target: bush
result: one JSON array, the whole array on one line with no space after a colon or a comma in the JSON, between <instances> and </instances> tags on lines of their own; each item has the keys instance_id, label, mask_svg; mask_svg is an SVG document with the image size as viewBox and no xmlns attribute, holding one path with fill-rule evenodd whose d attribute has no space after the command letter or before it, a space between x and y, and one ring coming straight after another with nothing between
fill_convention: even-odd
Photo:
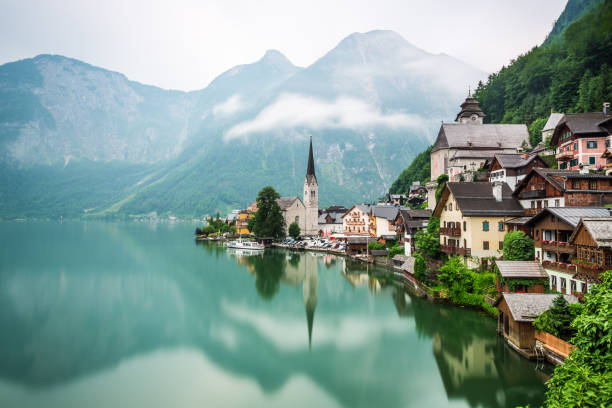
<instances>
[{"instance_id":1,"label":"bush","mask_svg":"<svg viewBox=\"0 0 612 408\"><path fill-rule=\"evenodd\" d=\"M390 248L389 249L389 257L394 257L395 255L399 255L404 254L404 247L402 246L398 243L395 244L395 245Z\"/></svg>"},{"instance_id":2,"label":"bush","mask_svg":"<svg viewBox=\"0 0 612 408\"><path fill-rule=\"evenodd\" d=\"M424 282L426 280L427 276L427 265L422 255L421 255L417 253L414 257L415 258L414 265L414 275L416 279L420 282Z\"/></svg>"},{"instance_id":3,"label":"bush","mask_svg":"<svg viewBox=\"0 0 612 408\"><path fill-rule=\"evenodd\" d=\"M378 250L383 250L385 249L385 245L381 243L373 241L372 242L368 242L368 244L367 246L369 251Z\"/></svg>"},{"instance_id":4,"label":"bush","mask_svg":"<svg viewBox=\"0 0 612 408\"><path fill-rule=\"evenodd\" d=\"M521 231L512 231L505 234L503 245L503 259L510 261L526 261L533 260L535 254L534 241Z\"/></svg>"},{"instance_id":5,"label":"bush","mask_svg":"<svg viewBox=\"0 0 612 408\"><path fill-rule=\"evenodd\" d=\"M288 231L289 235L293 238L295 239L300 236L301 232L299 225L295 222L292 222L289 226Z\"/></svg>"}]
</instances>

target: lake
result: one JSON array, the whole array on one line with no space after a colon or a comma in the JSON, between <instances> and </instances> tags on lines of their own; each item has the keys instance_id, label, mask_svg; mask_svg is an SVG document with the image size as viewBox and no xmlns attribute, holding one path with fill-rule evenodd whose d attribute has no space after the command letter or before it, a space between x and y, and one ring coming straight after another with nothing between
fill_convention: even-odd
<instances>
[{"instance_id":1,"label":"lake","mask_svg":"<svg viewBox=\"0 0 612 408\"><path fill-rule=\"evenodd\" d=\"M195 244L193 232L195 224L72 222L2 222L0 226L0 407L221 407L232 406L267 407L512 407L523 405L539 406L543 400L547 375L533 363L525 360L509 349L495 333L496 322L482 313L418 299L386 279L383 271L330 255L268 250L263 255L248 256L214 243Z\"/></svg>"}]
</instances>

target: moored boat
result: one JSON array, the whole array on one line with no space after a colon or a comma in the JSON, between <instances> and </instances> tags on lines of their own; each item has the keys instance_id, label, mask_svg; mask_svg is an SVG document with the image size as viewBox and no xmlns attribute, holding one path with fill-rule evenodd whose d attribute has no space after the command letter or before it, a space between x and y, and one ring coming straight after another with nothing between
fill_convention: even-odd
<instances>
[{"instance_id":1,"label":"moored boat","mask_svg":"<svg viewBox=\"0 0 612 408\"><path fill-rule=\"evenodd\" d=\"M254 241L246 240L242 239L238 239L233 241L228 241L226 246L229 248L239 249L252 250L263 250L265 249L264 245L261 244Z\"/></svg>"}]
</instances>

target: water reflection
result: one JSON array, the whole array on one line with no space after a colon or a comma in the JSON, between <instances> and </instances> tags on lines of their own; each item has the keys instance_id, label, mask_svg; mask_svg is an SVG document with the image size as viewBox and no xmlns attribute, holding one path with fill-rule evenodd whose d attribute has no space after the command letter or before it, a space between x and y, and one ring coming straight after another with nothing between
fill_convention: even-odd
<instances>
[{"instance_id":1,"label":"water reflection","mask_svg":"<svg viewBox=\"0 0 612 408\"><path fill-rule=\"evenodd\" d=\"M0 250L0 395L0 406L62 406L87 406L85 396L97 395L101 405L114 406L110 394L125 395L124 406L150 406L151 400L143 402L148 388L159 389L183 406L224 406L241 403L233 395L251 395L253 405L382 406L445 406L449 405L499 407L542 403L543 385L532 364L519 358L496 340L495 322L470 311L434 304L415 298L372 272L372 266L346 264L343 258L271 250L262 255L233 254L214 242L193 246L190 226L151 230L143 226L103 224L49 226L45 224L0 225L0 237L5 244ZM174 380L178 378L192 378L188 388ZM202 396L201 389L211 390L209 400ZM50 394L64 396L51 404ZM80 393L80 405L71 398Z\"/></svg>"}]
</instances>

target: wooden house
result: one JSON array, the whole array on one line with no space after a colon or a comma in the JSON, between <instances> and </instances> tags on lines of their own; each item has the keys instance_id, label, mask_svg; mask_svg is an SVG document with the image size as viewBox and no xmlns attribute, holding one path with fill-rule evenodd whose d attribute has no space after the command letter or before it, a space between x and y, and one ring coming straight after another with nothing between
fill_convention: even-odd
<instances>
[{"instance_id":1,"label":"wooden house","mask_svg":"<svg viewBox=\"0 0 612 408\"><path fill-rule=\"evenodd\" d=\"M513 191L517 184L534 168L548 168L547 163L537 154L523 154L496 154L490 163L486 164L489 171L489 182L499 181L507 183Z\"/></svg>"},{"instance_id":2,"label":"wooden house","mask_svg":"<svg viewBox=\"0 0 612 408\"><path fill-rule=\"evenodd\" d=\"M429 219L432 213L432 210L418 210L400 209L393 223L394 226L399 238L399 242L404 244L405 251L405 255L409 256L414 253L415 249L414 240L415 235L419 230L427 227Z\"/></svg>"},{"instance_id":3,"label":"wooden house","mask_svg":"<svg viewBox=\"0 0 612 408\"><path fill-rule=\"evenodd\" d=\"M612 203L612 176L595 173L582 173L577 171L534 168L517 186L513 194L518 199L528 215L534 215L540 212L543 208L554 207L568 207L601 206Z\"/></svg>"},{"instance_id":4,"label":"wooden house","mask_svg":"<svg viewBox=\"0 0 612 408\"><path fill-rule=\"evenodd\" d=\"M500 333L511 347L526 357L531 358L534 356L533 351L535 344L535 329L533 322L537 316L551 307L558 294L526 293L503 293L494 304L498 310L498 333ZM576 303L579 299L570 295L564 295L568 303Z\"/></svg>"},{"instance_id":5,"label":"wooden house","mask_svg":"<svg viewBox=\"0 0 612 408\"><path fill-rule=\"evenodd\" d=\"M612 217L583 217L570 238L569 242L576 247L576 259L574 262L576 266L576 272L574 279L588 288L593 284L601 282L601 273L612 268ZM573 287L569 289L573 293L579 291Z\"/></svg>"},{"instance_id":6,"label":"wooden house","mask_svg":"<svg viewBox=\"0 0 612 408\"><path fill-rule=\"evenodd\" d=\"M495 262L498 269L498 273L496 277L496 286L498 291L505 292L528 293L545 293L548 280L548 276L541 264L535 261L501 261L499 260Z\"/></svg>"},{"instance_id":7,"label":"wooden house","mask_svg":"<svg viewBox=\"0 0 612 408\"><path fill-rule=\"evenodd\" d=\"M361 205L355 205L348 210L342 217L343 227L343 233L347 236L352 236L356 235L369 236L375 232L374 223L370 215L372 206L363 204Z\"/></svg>"}]
</instances>

